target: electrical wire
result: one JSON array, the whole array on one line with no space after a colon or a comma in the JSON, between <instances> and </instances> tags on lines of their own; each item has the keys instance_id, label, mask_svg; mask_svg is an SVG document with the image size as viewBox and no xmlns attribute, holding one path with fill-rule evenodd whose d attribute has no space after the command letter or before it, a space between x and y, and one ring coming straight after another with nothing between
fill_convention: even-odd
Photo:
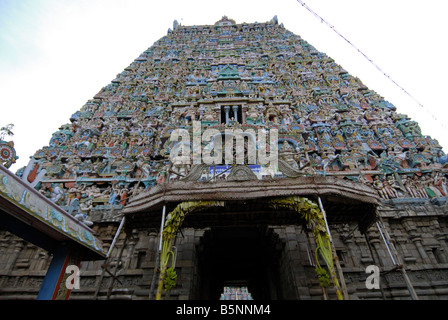
<instances>
[{"instance_id":1,"label":"electrical wire","mask_svg":"<svg viewBox=\"0 0 448 320\"><path fill-rule=\"evenodd\" d=\"M419 107L425 110L435 121L439 121L428 109L406 90L395 81L387 74L371 59L363 52L358 48L339 32L335 28L334 26L329 23L315 12L301 0L297 0L300 4L323 23L329 27L338 35L345 41L362 55L366 59L378 70L409 97L417 103ZM444 129L448 129L441 122L440 124Z\"/></svg>"}]
</instances>

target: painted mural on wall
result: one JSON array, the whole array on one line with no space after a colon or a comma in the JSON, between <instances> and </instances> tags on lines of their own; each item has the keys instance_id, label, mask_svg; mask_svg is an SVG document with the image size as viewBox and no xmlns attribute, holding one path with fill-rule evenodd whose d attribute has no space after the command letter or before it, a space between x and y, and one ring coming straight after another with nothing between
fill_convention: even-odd
<instances>
[{"instance_id":1,"label":"painted mural on wall","mask_svg":"<svg viewBox=\"0 0 448 320\"><path fill-rule=\"evenodd\" d=\"M423 134L418 124L346 71L332 59L280 25L276 19L266 23L237 24L226 16L213 25L199 26L182 26L175 22L173 29L144 52L102 89L53 134L48 145L36 151L33 157L39 167L36 173L45 168L45 176L36 188L63 208L77 210L86 215L96 210L120 209L135 195L157 184L186 179L209 181L216 172L207 167L173 164L168 156L177 143L169 141L172 130L183 128L192 132L193 121L200 121L202 132L211 127L221 131L230 128L249 129L278 128L279 168L251 166L257 179L273 179L306 175L332 175L372 185L384 200L404 198L431 198L447 196L447 181L448 159L437 140ZM224 173L219 179L227 178Z\"/></svg>"}]
</instances>

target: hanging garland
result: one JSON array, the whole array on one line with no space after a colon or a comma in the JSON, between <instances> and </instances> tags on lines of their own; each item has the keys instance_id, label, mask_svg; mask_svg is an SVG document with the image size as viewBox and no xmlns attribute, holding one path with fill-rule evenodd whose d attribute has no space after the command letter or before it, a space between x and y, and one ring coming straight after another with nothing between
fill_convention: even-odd
<instances>
[{"instance_id":1,"label":"hanging garland","mask_svg":"<svg viewBox=\"0 0 448 320\"><path fill-rule=\"evenodd\" d=\"M343 300L342 293L338 282L334 265L330 241L329 236L327 231L323 214L318 205L318 204L304 197L292 196L290 197L286 197L271 199L270 202L275 208L285 208L293 210L301 214L301 215L313 232L313 236L317 245L316 250L316 257L318 251L326 263L332 279L333 285L336 289L336 293L339 300ZM321 286L325 288L329 287L330 283L330 278L325 269L321 267L318 261L316 271Z\"/></svg>"},{"instance_id":2,"label":"hanging garland","mask_svg":"<svg viewBox=\"0 0 448 320\"><path fill-rule=\"evenodd\" d=\"M299 213L313 231L313 236L317 245L316 250L323 258L330 273L333 285L336 289L336 293L339 300L343 299L339 283L338 282L334 265L330 242L323 215L319 207L315 202L303 197L292 196L292 197L275 198L270 200L270 204L276 208L285 208L293 210ZM177 275L173 267L167 269L170 255L174 261L174 254L171 249L173 240L183 222L186 215L193 211L216 206L224 206L224 201L189 201L181 203L172 211L168 214L162 234L163 238L162 243L162 249L160 255L160 273L155 299L160 301L165 284L165 290L169 290L175 286ZM330 277L317 261L316 274L317 272L320 284L324 288L330 287Z\"/></svg>"},{"instance_id":3,"label":"hanging garland","mask_svg":"<svg viewBox=\"0 0 448 320\"><path fill-rule=\"evenodd\" d=\"M176 206L176 208L168 214L166 220L162 234L163 239L162 242L162 249L160 255L160 272L158 285L155 297L156 300L160 300L164 286L165 284L165 290L170 290L176 285L177 275L173 267L167 269L170 256L174 262L174 254L171 249L172 245L172 241L175 237L187 214L193 211L216 206L224 206L224 201L186 201L188 202L183 202Z\"/></svg>"}]
</instances>

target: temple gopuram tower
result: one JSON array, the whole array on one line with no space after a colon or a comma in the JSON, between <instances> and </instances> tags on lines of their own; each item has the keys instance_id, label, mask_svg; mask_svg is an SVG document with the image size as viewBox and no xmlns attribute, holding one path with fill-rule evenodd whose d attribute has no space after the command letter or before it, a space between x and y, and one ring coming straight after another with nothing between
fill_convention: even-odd
<instances>
[{"instance_id":1,"label":"temple gopuram tower","mask_svg":"<svg viewBox=\"0 0 448 320\"><path fill-rule=\"evenodd\" d=\"M437 140L422 133L417 122L351 75L333 60L300 37L287 30L275 17L270 22L237 24L234 20L224 17L213 25L183 26L175 21L172 29L139 56L55 131L47 146L38 149L32 158L32 174L45 173L35 188L64 210L76 216L91 228L102 242L107 257L105 261L81 262L80 288L72 291L70 299L154 299L185 300L252 299L256 300L385 299L448 299L448 225L447 184L448 160ZM50 260L50 254L0 229L0 299L35 299Z\"/></svg>"}]
</instances>

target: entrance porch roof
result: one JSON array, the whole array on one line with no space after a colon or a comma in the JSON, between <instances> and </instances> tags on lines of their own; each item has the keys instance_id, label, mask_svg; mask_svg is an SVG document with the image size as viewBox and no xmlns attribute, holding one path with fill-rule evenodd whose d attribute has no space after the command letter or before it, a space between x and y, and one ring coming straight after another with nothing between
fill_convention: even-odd
<instances>
[{"instance_id":1,"label":"entrance porch roof","mask_svg":"<svg viewBox=\"0 0 448 320\"><path fill-rule=\"evenodd\" d=\"M202 201L209 200L224 201L232 206L232 211L235 216L236 211L247 212L247 208L241 210L250 203L253 210L258 212L269 209L263 204L270 198L295 196L306 197L312 200L321 197L329 222L357 221L362 232L376 219L376 208L381 202L377 192L372 188L366 185L332 177L318 176L310 176L308 177L289 178L266 180L255 180L237 181L219 180L215 182L187 182L179 181L158 185L130 199L129 203L123 210L123 214L133 222L154 220L155 225L160 224L160 216L163 205L167 206L168 210L175 207L178 203L186 201ZM277 220L273 217L271 224L286 223L286 220ZM238 203L244 203L245 206L237 206ZM243 218L242 213L235 218ZM198 224L203 225L198 218ZM219 221L222 221L222 212Z\"/></svg>"}]
</instances>

